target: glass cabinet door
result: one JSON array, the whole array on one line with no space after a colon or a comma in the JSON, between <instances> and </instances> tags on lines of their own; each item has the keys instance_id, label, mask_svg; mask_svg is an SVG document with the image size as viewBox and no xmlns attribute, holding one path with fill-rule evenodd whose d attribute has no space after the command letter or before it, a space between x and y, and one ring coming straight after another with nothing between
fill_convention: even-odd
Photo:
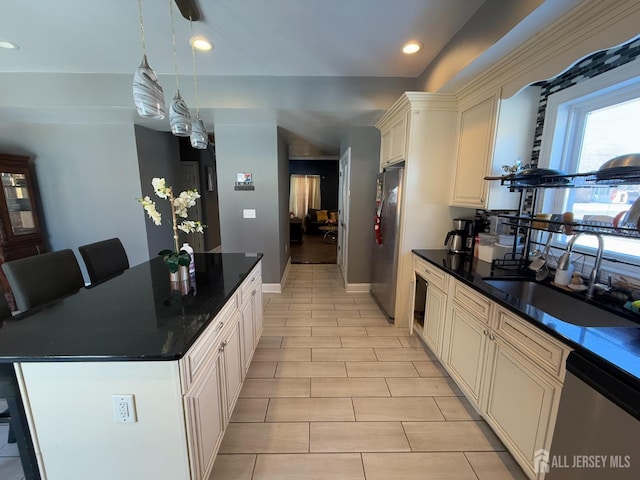
<instances>
[{"instance_id":1,"label":"glass cabinet door","mask_svg":"<svg viewBox=\"0 0 640 480\"><path fill-rule=\"evenodd\" d=\"M29 192L29 187L26 175L22 173L13 173L1 172L0 176L7 208L11 231L15 235L21 235L37 233L37 229L32 199Z\"/></svg>"}]
</instances>

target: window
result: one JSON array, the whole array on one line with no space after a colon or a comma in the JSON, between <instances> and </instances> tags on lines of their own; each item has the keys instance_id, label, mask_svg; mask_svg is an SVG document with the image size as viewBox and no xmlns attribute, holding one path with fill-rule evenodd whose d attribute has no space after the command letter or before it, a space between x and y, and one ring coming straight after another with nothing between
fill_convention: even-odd
<instances>
[{"instance_id":1,"label":"window","mask_svg":"<svg viewBox=\"0 0 640 480\"><path fill-rule=\"evenodd\" d=\"M603 163L619 155L640 152L640 93L639 62L634 62L549 96L539 165L544 165L571 173L580 173L598 170ZM549 190L544 192L544 211L557 213L572 211L575 219L611 223L616 214L628 210L640 194L640 185L629 185L619 187L585 188ZM605 247L608 256L635 263L640 263L640 251L637 240L605 236ZM593 236L582 236L576 244L588 250L596 247L597 241ZM566 242L566 237L560 241Z\"/></svg>"}]
</instances>

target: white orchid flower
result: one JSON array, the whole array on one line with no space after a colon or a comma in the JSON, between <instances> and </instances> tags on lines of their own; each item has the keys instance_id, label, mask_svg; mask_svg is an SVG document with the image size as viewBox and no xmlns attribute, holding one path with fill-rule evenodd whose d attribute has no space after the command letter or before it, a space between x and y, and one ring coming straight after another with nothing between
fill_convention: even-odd
<instances>
[{"instance_id":1,"label":"white orchid flower","mask_svg":"<svg viewBox=\"0 0 640 480\"><path fill-rule=\"evenodd\" d=\"M171 192L171 188L166 186L165 179L156 177L152 179L152 185L154 189L155 194L159 197L165 199L169 197Z\"/></svg>"}]
</instances>

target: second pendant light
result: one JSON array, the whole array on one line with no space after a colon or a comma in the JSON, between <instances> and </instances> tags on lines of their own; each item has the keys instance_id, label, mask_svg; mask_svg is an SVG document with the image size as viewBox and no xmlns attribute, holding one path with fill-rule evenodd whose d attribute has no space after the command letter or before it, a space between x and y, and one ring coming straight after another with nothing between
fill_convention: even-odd
<instances>
[{"instance_id":1,"label":"second pendant light","mask_svg":"<svg viewBox=\"0 0 640 480\"><path fill-rule=\"evenodd\" d=\"M173 57L176 82L176 93L169 107L169 117L171 132L175 135L185 137L190 136L192 131L192 122L190 113L187 104L180 95L176 48L174 21L173 0L169 0L172 34Z\"/></svg>"}]
</instances>

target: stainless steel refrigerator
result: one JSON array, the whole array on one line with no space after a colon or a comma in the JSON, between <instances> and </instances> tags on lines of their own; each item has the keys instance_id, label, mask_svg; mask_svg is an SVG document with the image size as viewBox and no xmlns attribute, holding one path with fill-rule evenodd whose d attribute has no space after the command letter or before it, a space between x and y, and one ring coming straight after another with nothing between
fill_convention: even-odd
<instances>
[{"instance_id":1,"label":"stainless steel refrigerator","mask_svg":"<svg viewBox=\"0 0 640 480\"><path fill-rule=\"evenodd\" d=\"M394 320L397 276L398 272L399 228L399 223L402 201L402 191L404 168L400 167L389 167L377 177L375 226L376 231L372 262L371 293L392 324Z\"/></svg>"}]
</instances>

